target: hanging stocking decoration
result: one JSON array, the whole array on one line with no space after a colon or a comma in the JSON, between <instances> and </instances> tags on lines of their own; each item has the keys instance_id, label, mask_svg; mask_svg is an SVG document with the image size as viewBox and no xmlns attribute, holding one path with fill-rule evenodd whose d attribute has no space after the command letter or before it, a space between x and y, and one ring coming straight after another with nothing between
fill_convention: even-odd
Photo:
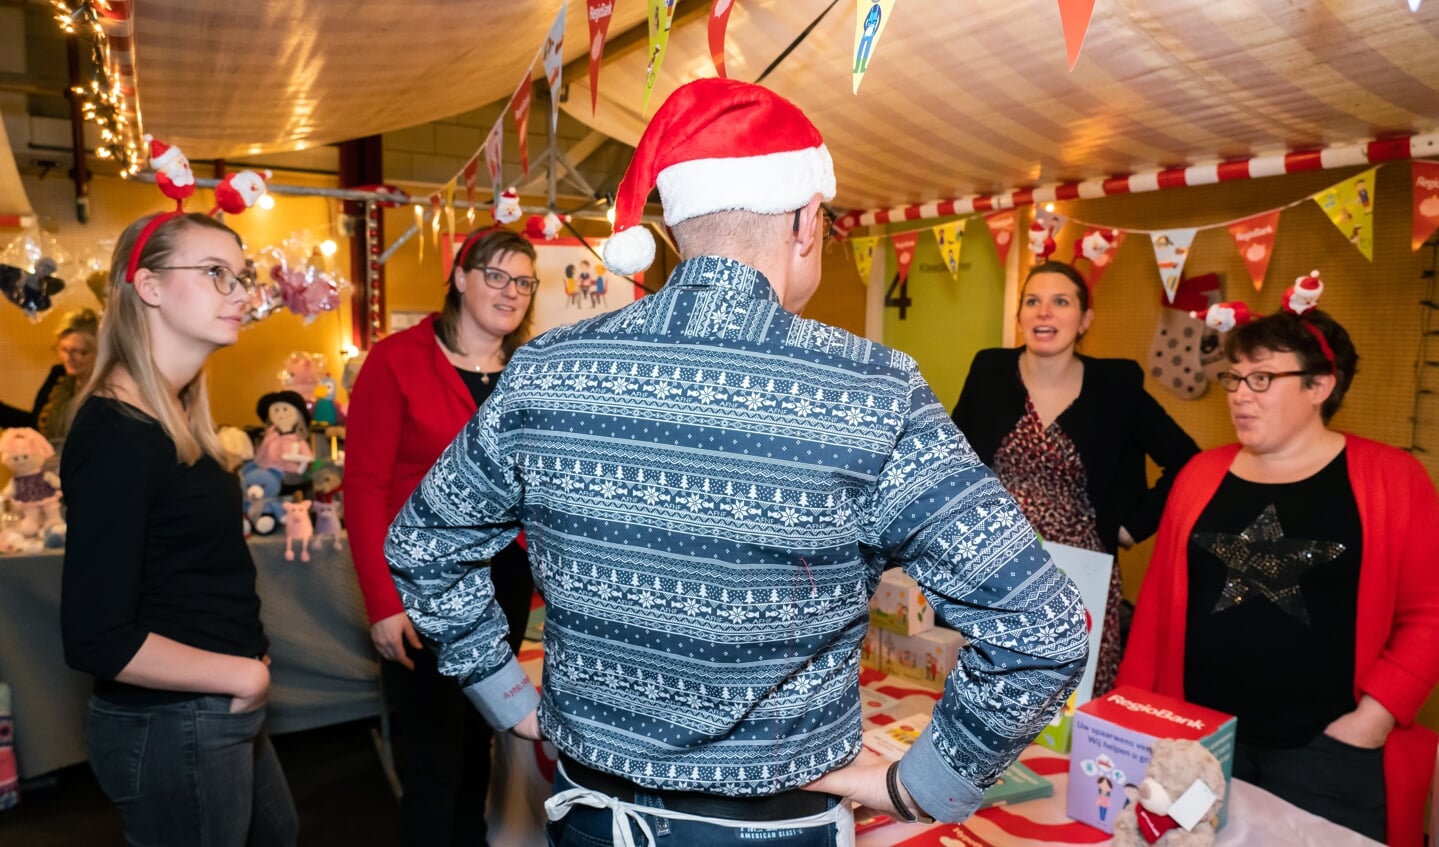
<instances>
[{"instance_id":1,"label":"hanging stocking decoration","mask_svg":"<svg viewBox=\"0 0 1439 847\"><path fill-rule=\"evenodd\" d=\"M1147 359L1148 375L1182 399L1197 399L1206 393L1211 375L1206 371L1223 367L1220 330L1205 324L1190 315L1203 313L1220 300L1221 279L1217 273L1179 281L1172 305L1163 295L1160 312Z\"/></svg>"}]
</instances>

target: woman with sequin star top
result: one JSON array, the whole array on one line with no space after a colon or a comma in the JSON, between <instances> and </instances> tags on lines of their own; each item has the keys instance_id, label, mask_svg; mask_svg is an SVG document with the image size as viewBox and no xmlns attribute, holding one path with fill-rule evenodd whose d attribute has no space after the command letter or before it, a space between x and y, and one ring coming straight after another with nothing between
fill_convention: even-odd
<instances>
[{"instance_id":1,"label":"woman with sequin star top","mask_svg":"<svg viewBox=\"0 0 1439 847\"><path fill-rule=\"evenodd\" d=\"M1173 695L1238 716L1233 774L1303 808L1389 845L1419 846L1423 838L1423 810L1435 764L1436 734L1413 721L1439 678L1439 570L1433 567L1439 533L1439 499L1425 470L1406 452L1329 428L1356 371L1357 353L1345 329L1322 311L1281 312L1238 327L1225 340L1231 369L1220 375L1238 442L1196 456L1175 481L1138 602L1131 639L1117 681Z\"/></svg>"}]
</instances>

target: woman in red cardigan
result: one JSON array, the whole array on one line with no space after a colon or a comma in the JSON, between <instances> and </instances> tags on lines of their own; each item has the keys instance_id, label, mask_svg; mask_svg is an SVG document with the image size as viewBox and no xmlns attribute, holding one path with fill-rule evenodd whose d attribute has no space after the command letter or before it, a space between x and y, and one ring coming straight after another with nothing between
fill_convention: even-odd
<instances>
[{"instance_id":1,"label":"woman in red cardigan","mask_svg":"<svg viewBox=\"0 0 1439 847\"><path fill-rule=\"evenodd\" d=\"M1136 609L1133 629L1118 681L1183 698L1239 717L1234 774L1307 810L1389 844L1418 847L1423 841L1423 810L1435 764L1436 734L1413 720L1439 679L1439 569L1433 566L1439 542L1439 498L1421 465L1403 451L1327 428L1354 374L1357 356L1345 329L1317 309L1301 316L1283 312L1236 328L1225 341L1232 368L1221 376L1239 443L1205 452L1188 463L1171 493Z\"/></svg>"},{"instance_id":2,"label":"woman in red cardigan","mask_svg":"<svg viewBox=\"0 0 1439 847\"><path fill-rule=\"evenodd\" d=\"M458 252L442 311L409 329L382 340L371 350L353 388L347 423L345 505L354 561L371 623L372 638L382 658L382 676L390 704L396 709L401 733L402 810L407 844L485 844L485 809L490 767L490 728L452 680L439 673L434 654L424 649L392 582L383 549L388 526L430 467L491 393L509 357L527 332L536 287L534 246L515 232L495 228L470 234ZM513 543L491 560L497 598L510 623L510 647L517 652L527 623L533 585L523 549Z\"/></svg>"}]
</instances>

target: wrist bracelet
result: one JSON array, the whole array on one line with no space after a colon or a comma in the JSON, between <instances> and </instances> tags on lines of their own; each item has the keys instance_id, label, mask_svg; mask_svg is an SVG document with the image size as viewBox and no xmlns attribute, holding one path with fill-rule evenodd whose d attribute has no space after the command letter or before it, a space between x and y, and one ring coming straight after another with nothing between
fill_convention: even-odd
<instances>
[{"instance_id":1,"label":"wrist bracelet","mask_svg":"<svg viewBox=\"0 0 1439 847\"><path fill-rule=\"evenodd\" d=\"M895 761L888 768L886 774L886 783L889 796L899 819L903 822L910 823L917 822L919 818L904 802L899 789L898 772L899 761Z\"/></svg>"}]
</instances>

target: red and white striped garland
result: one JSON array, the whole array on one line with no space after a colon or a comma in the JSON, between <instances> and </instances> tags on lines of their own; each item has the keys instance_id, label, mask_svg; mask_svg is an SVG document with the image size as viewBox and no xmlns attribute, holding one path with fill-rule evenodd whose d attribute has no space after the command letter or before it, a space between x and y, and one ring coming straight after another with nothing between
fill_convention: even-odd
<instances>
[{"instance_id":1,"label":"red and white striped garland","mask_svg":"<svg viewBox=\"0 0 1439 847\"><path fill-rule=\"evenodd\" d=\"M1420 135L1373 140L1358 144L1336 146L1177 168L1170 168L1123 176L1062 183L902 207L844 213L835 223L836 233L842 237L857 227L1003 210L1045 202L1095 198L1225 182L1439 155L1439 132Z\"/></svg>"}]
</instances>

